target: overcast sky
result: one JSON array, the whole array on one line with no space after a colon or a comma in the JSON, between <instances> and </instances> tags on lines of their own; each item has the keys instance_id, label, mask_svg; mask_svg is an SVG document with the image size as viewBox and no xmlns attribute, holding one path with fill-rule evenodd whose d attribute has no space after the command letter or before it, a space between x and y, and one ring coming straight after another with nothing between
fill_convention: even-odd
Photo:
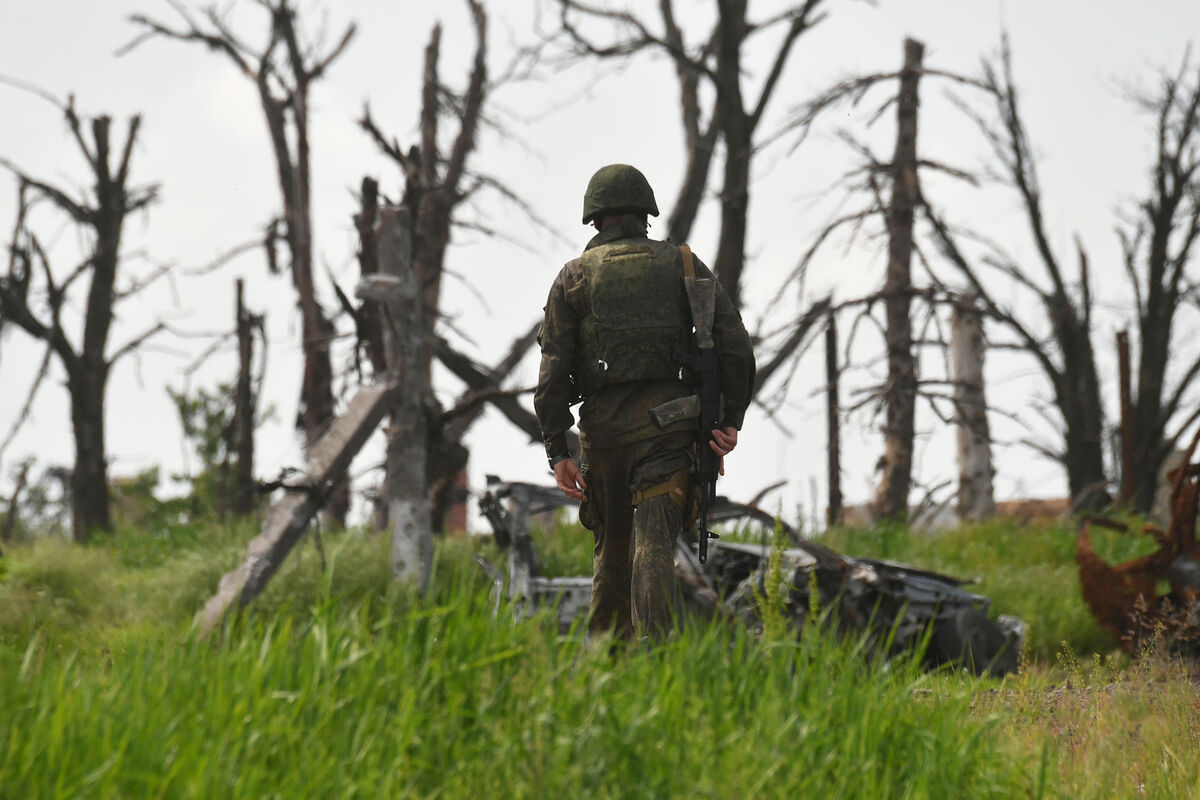
<instances>
[{"instance_id":1,"label":"overcast sky","mask_svg":"<svg viewBox=\"0 0 1200 800\"><path fill-rule=\"evenodd\" d=\"M126 17L139 12L176 21L166 1L0 0L0 73L64 98L72 92L82 114L143 115L133 182L160 184L162 201L132 222L126 240L129 277L174 263L174 276L121 307L110 350L161 317L181 332L208 333L232 327L234 279L246 278L250 306L266 311L271 338L266 400L277 412L259 435L259 472L266 477L299 461L293 428L301 362L293 292L286 277L268 277L261 254L247 254L211 276L187 273L253 236L280 210L266 130L253 88L225 59L193 45L154 39L120 58L113 53L137 33ZM1107 361L1114 330L1131 322L1113 227L1116 213L1144 190L1151 151L1150 123L1127 99L1130 88L1153 87L1157 71L1179 69L1191 34L1200 30L1200 2L1102 0L881 0L876 4L831 0L828 19L800 40L762 130L779 131L796 105L846 75L896 70L906 35L925 41L927 65L972 74L1008 27L1030 135L1036 143L1053 244L1066 254L1076 231L1089 247L1103 310L1095 344ZM471 165L504 181L556 230L543 231L493 197L470 212L518 244L466 231L455 233L444 304L459 343L481 361L493 362L538 315L554 274L590 237L577 218L589 174L608 162L634 163L648 175L664 207L673 199L683 167L675 75L662 58L641 57L623 69L591 65L548 68L540 79L500 88L489 107L508 132L485 131ZM318 274L352 288L355 278L354 193L363 175L373 175L394 198L401 178L354 123L369 100L376 121L406 146L415 138L422 50L434 22L444 24L442 79L463 86L473 44L463 2L302 2L310 32L323 26L330 41L352 20L358 36L311 96ZM888 114L867 131L866 120L883 93L856 108L842 108L800 147L787 134L757 156L751 202L745 318L754 329L770 298L783 298L767 327L781 323L827 292L848 300L880 284L884 265L879 241L834 248L813 266L804 289L783 283L814 234L840 208L831 184L853 161L835 134L842 128L868 138L885 157L895 128ZM183 371L210 342L166 335L113 372L108 393L108 441L114 476L157 465L176 473L189 462L165 387L183 387ZM798 503L810 514L813 485L824 498L824 428L819 357L805 360L776 424L752 412L721 491L743 499L781 478L791 482L775 499L792 518ZM75 188L86 180L86 169L54 105L30 93L0 83L0 155L35 176ZM984 144L934 81L925 81L918 147L923 156L973 169L987 153ZM547 479L543 453L491 412L474 429L470 480L478 489L486 472L529 481ZM3 456L1 494L11 465L32 454L43 464L71 462L69 415L59 369L39 397L32 421ZM970 190L933 182L957 220L979 226L1021 253L1025 246L1018 207L999 189ZM999 497L1063 495L1066 485L1058 467L1014 445L997 448ZM0 341L0 437L18 413L42 350L10 325ZM852 503L867 499L883 441L877 427L862 414L851 419L845 435L844 489ZM533 38L533 1L493 0L489 63L500 73L514 47ZM995 403L1016 411L1048 391L1028 361L994 357L987 368ZM929 484L954 476L952 438L929 414L920 415L919 478ZM34 222L61 269L71 263L81 243L75 230L44 208ZM678 0L678 13L694 41L712 18L708 0ZM718 231L711 201L694 232L692 247L711 263ZM263 39L261 10L245 1L234 6L232 23L252 41ZM229 349L190 379L193 388L232 378L235 358ZM746 84L756 88L777 40L767 34L748 56ZM0 229L12 226L16 180L0 174ZM534 384L536 355L530 354L512 385ZM751 2L752 17L766 17L784 3ZM1013 440L1022 432L993 416L1000 438ZM847 387L862 386L883 373L866 368ZM439 393L449 400L459 388L443 375ZM369 456L354 466L359 474L372 466Z\"/></svg>"}]
</instances>

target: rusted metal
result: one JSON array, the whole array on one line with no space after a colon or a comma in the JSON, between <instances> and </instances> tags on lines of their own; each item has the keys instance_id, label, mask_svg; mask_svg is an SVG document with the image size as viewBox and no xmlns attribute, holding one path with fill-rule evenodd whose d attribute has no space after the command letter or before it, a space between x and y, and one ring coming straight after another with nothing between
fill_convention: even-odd
<instances>
[{"instance_id":1,"label":"rusted metal","mask_svg":"<svg viewBox=\"0 0 1200 800\"><path fill-rule=\"evenodd\" d=\"M1126 652L1135 653L1148 646L1161 646L1170 651L1195 657L1200 655L1200 549L1196 541L1197 514L1200 503L1200 464L1193 461L1200 439L1198 430L1179 467L1168 474L1173 482L1170 520L1166 530L1152 523L1135 528L1109 519L1092 517L1084 520L1077 543L1076 561L1079 565L1082 594L1096 620L1116 637ZM1095 552L1092 543L1092 527L1106 528L1131 535L1152 537L1159 545L1154 553L1115 565L1106 564Z\"/></svg>"},{"instance_id":2,"label":"rusted metal","mask_svg":"<svg viewBox=\"0 0 1200 800\"><path fill-rule=\"evenodd\" d=\"M924 659L929 667L957 661L976 674L1001 675L1016 671L1026 624L1012 617L988 618L991 599L962 589L967 582L939 573L889 561L843 555L798 533L752 503L742 504L718 496L711 517L714 522L755 521L769 530L779 523L793 546L782 551L782 574L787 585L784 606L797 631L803 630L813 608L820 609L845 632L864 635L873 649L889 655L913 648L930 631ZM501 597L508 597L515 614L524 615L542 608L554 608L560 630L567 631L587 612L591 591L591 577L545 577L538 575L528 533L529 515L571 505L555 488L503 482L490 475L488 486L479 503L501 547L509 550L508 581L500 570L482 563L494 582L493 601L499 610ZM703 619L737 620L756 630L761 627L758 604L765 595L769 549L765 537L761 545L720 541L711 544L711 558L702 566L691 546L681 540L676 545L675 568L687 614ZM810 597L814 585L819 597Z\"/></svg>"}]
</instances>

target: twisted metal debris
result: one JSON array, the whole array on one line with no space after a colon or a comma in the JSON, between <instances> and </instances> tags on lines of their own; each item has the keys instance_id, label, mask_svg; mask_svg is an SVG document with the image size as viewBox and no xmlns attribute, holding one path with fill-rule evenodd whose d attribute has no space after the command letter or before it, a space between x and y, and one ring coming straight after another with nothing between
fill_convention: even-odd
<instances>
[{"instance_id":1,"label":"twisted metal debris","mask_svg":"<svg viewBox=\"0 0 1200 800\"><path fill-rule=\"evenodd\" d=\"M830 610L840 631L866 635L872 650L890 655L912 648L930 631L924 659L929 667L956 661L977 675L999 676L1016 671L1025 631L1024 623L1013 617L988 618L990 598L964 590L964 580L890 561L846 556L801 536L785 523L782 528L793 546L782 551L785 605L799 632L809 622L810 609ZM522 616L541 608L555 608L560 629L566 630L589 609L591 577L546 577L539 575L529 531L531 516L571 505L555 487L504 482L491 475L479 505L499 544L510 552L507 576L483 561L482 565L493 579L495 608L506 594ZM676 544L675 565L686 613L705 619L737 620L755 630L761 629L757 598L764 597L769 547L718 540L710 544L710 558L703 567L690 546L682 541ZM710 513L713 522L754 520L769 528L775 525L774 517L753 504L740 504L719 496Z\"/></svg>"},{"instance_id":2,"label":"twisted metal debris","mask_svg":"<svg viewBox=\"0 0 1200 800\"><path fill-rule=\"evenodd\" d=\"M1077 543L1076 559L1079 567L1082 594L1096 620L1116 637L1127 652L1134 653L1151 644L1164 645L1168 650L1195 657L1200 655L1200 548L1196 540L1197 511L1200 504L1200 464L1193 462L1200 437L1199 430L1187 450L1180 467L1168 473L1172 483L1170 520L1166 531L1154 524L1145 524L1136 528L1110 519L1093 517L1084 520ZM1102 527L1131 535L1153 537L1159 548L1151 554L1111 566L1104 562L1093 550L1092 533L1093 527Z\"/></svg>"}]
</instances>

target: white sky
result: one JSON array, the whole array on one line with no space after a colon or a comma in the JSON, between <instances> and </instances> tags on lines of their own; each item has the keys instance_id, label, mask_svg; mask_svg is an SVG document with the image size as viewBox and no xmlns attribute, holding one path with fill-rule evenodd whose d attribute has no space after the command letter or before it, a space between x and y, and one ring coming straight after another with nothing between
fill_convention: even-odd
<instances>
[{"instance_id":1,"label":"white sky","mask_svg":"<svg viewBox=\"0 0 1200 800\"><path fill-rule=\"evenodd\" d=\"M135 12L175 21L166 1L0 0L0 74L37 85L61 98L73 92L81 113L144 114L133 182L159 182L162 200L127 229L128 275L142 274L161 262L179 265L175 276L122 306L109 350L161 317L183 331L212 332L232 327L234 278L246 278L250 306L267 311L271 340L266 402L278 409L257 440L261 476L299 463L293 428L301 362L293 291L286 276L269 277L257 251L206 277L186 275L234 245L258 235L279 204L265 127L253 88L225 59L193 45L154 39L119 59L113 53L137 32L125 19ZM1114 231L1115 211L1143 191L1152 150L1148 119L1136 113L1124 89L1152 85L1158 69L1178 70L1190 35L1200 29L1200 2L1183 0L1132 3L1119 0L880 0L879 4L834 0L827 20L801 39L761 131L776 131L791 108L844 75L896 70L906 34L925 41L927 65L973 74L981 56L996 52L1003 22L1011 34L1027 124L1038 149L1049 226L1064 263L1073 264L1071 238L1077 231L1089 248L1103 309L1095 340L1111 396L1112 331L1132 322ZM556 239L492 200L479 203L479 214L526 244L525 249L463 231L450 250L444 309L471 341L453 337L480 361L493 362L538 315L553 275L590 237L577 221L583 188L594 169L617 160L638 165L651 180L666 213L683 169L675 77L664 59L643 57L624 69L589 66L550 70L544 80L506 87L495 94L492 107L514 136L485 132L471 166L503 179L561 232ZM463 86L474 43L462 2L347 1L300 4L314 22L325 17L331 40L353 19L360 33L311 98L318 272L351 289L356 277L353 194L366 173L394 197L401 178L354 123L368 99L377 123L407 146L416 135L422 50L435 19L444 22L442 79ZM784 296L775 326L825 292L852 299L882 282L883 259L876 244L832 248L813 268L804 291L781 285L818 228L840 208L829 184L853 162L834 136L838 126L865 136L887 156L893 131L891 114L865 132L870 103L831 115L818 133L793 153L786 138L757 157L752 190L745 317L752 330L769 298ZM798 504L811 514L813 486L824 508L824 419L820 352L803 364L780 420L790 437L754 410L720 491L741 499L786 476L790 486L767 502L794 518ZM114 370L108 395L108 442L114 476L161 464L167 474L187 464L176 416L164 388L182 386L181 372L208 342L167 336ZM74 188L87 174L57 110L39 97L0 84L0 155L35 176ZM472 432L471 482L478 489L486 472L524 480L545 480L543 452L490 411ZM946 100L943 86L925 82L918 148L924 157L972 168L986 152L982 140ZM30 454L44 464L71 462L68 405L58 369L39 397L33 419L0 462L5 487L10 466ZM977 226L1021 253L1027 252L1020 214L1011 197L994 189L969 191L932 180L925 186L958 220ZM997 496L1054 496L1066 491L1059 468L1020 447L998 447ZM42 350L10 325L0 343L0 437L17 415ZM883 441L861 414L844 427L844 490L851 503L867 499ZM1017 412L1048 391L1029 361L1007 357L988 362L993 404ZM517 41L529 41L532 1L492 0L491 69L499 73ZM928 414L920 415L919 478L931 484L954 476L952 434ZM44 208L35 225L63 269L80 246L75 231ZM692 247L711 264L718 231L712 201L695 228ZM235 355L230 349L194 377L192 386L232 379ZM708 0L680 0L678 15L698 35L711 16ZM755 88L777 39L767 34L749 56L747 85ZM0 176L0 228L8 235L13 217L16 180ZM244 1L233 16L239 31L258 31L260 10ZM536 355L528 357L512 385L531 386L536 379ZM1021 432L992 415L999 438L1012 440ZM440 394L448 401L459 387L444 375ZM751 3L756 19L783 4ZM843 400L871 375L848 379ZM864 353L877 352L877 341L864 334ZM375 456L366 455L354 469L365 471ZM1179 341L1194 349L1193 327Z\"/></svg>"}]
</instances>

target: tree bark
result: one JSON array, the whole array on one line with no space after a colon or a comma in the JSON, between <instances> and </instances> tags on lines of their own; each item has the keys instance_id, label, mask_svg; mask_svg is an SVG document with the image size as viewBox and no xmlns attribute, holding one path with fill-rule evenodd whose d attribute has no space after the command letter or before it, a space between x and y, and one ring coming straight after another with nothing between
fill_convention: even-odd
<instances>
[{"instance_id":1,"label":"tree bark","mask_svg":"<svg viewBox=\"0 0 1200 800\"><path fill-rule=\"evenodd\" d=\"M889 256L884 290L885 302L888 377L884 392L886 412L885 441L880 482L873 501L873 513L876 518L902 520L907 519L907 501L911 483L916 386L916 376L910 315L911 275L914 212L919 194L917 163L918 92L924 46L916 40L906 39L904 47L904 61L897 104L897 137L892 166L892 195L887 217Z\"/></svg>"},{"instance_id":2,"label":"tree bark","mask_svg":"<svg viewBox=\"0 0 1200 800\"><path fill-rule=\"evenodd\" d=\"M104 423L106 368L82 365L68 377L75 448L75 464L72 475L73 539L79 543L86 543L95 530L111 530Z\"/></svg>"},{"instance_id":3,"label":"tree bark","mask_svg":"<svg viewBox=\"0 0 1200 800\"><path fill-rule=\"evenodd\" d=\"M244 284L242 279L236 279L236 324L239 358L239 370L236 388L234 418L234 429L236 433L236 453L237 457L234 510L238 515L252 514L257 505L256 488L254 478L254 456L255 402L252 385L253 341L251 316L244 305Z\"/></svg>"},{"instance_id":4,"label":"tree bark","mask_svg":"<svg viewBox=\"0 0 1200 800\"><path fill-rule=\"evenodd\" d=\"M972 298L966 298L954 305L952 316L952 358L954 374L954 395L957 419L957 444L959 475L958 509L960 518L967 521L980 521L995 516L995 507L993 485L994 476L983 374L985 351L982 317Z\"/></svg>"},{"instance_id":5,"label":"tree bark","mask_svg":"<svg viewBox=\"0 0 1200 800\"><path fill-rule=\"evenodd\" d=\"M828 498L828 505L826 519L828 527L834 527L842 524L844 516L840 461L840 395L839 386L840 372L838 366L838 341L835 314L829 313L825 339L825 356L827 411Z\"/></svg>"},{"instance_id":6,"label":"tree bark","mask_svg":"<svg viewBox=\"0 0 1200 800\"><path fill-rule=\"evenodd\" d=\"M432 564L432 520L427 479L427 464L429 435L426 370L429 346L423 315L423 296L413 262L411 230L408 211L400 207L382 211L378 236L380 278L387 279L386 310L388 322L383 333L390 374L395 376L398 386L392 408L388 435L383 493L386 499L391 527L391 563L393 574L398 580L412 581L422 593L427 587Z\"/></svg>"},{"instance_id":7,"label":"tree bark","mask_svg":"<svg viewBox=\"0 0 1200 800\"><path fill-rule=\"evenodd\" d=\"M1134 431L1134 410L1132 398L1130 351L1128 331L1123 330L1116 333L1116 345L1117 349L1120 409L1120 463L1121 467L1118 503L1126 506L1133 500L1137 490L1136 464L1137 462L1136 439Z\"/></svg>"},{"instance_id":8,"label":"tree bark","mask_svg":"<svg viewBox=\"0 0 1200 800\"><path fill-rule=\"evenodd\" d=\"M744 268L753 127L745 112L741 88L741 48L746 35L746 0L718 0L720 18L716 67L718 101L717 105L725 147L723 182L720 196L721 223L714 272L736 308L741 308L741 276Z\"/></svg>"}]
</instances>

